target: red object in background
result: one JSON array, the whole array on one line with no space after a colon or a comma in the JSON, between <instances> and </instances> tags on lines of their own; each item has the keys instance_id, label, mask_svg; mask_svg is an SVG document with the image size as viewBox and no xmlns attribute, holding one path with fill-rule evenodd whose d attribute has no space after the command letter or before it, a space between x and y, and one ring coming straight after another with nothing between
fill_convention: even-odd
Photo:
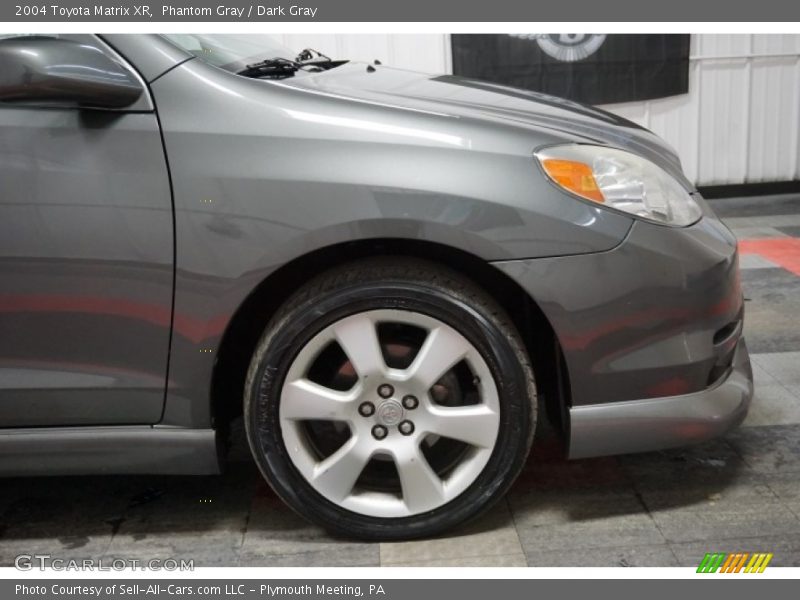
<instances>
[{"instance_id":1,"label":"red object in background","mask_svg":"<svg viewBox=\"0 0 800 600\"><path fill-rule=\"evenodd\" d=\"M739 241L739 252L742 254L757 254L770 261L799 276L800 276L800 238L787 237L783 238L747 239Z\"/></svg>"}]
</instances>

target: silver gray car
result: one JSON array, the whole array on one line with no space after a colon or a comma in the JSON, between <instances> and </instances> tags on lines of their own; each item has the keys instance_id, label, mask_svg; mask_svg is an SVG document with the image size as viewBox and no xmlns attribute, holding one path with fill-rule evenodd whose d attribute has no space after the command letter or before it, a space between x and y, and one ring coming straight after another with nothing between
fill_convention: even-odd
<instances>
[{"instance_id":1,"label":"silver gray car","mask_svg":"<svg viewBox=\"0 0 800 600\"><path fill-rule=\"evenodd\" d=\"M67 35L0 38L0 473L10 475L117 473L217 474L222 466L232 423L243 417L252 456L271 487L298 513L341 535L386 540L433 535L480 514L504 494L527 461L538 419L548 418L572 458L654 450L709 440L743 421L754 389L742 328L743 312L735 239L684 175L674 150L647 130L602 110L538 93L447 75L435 76L284 49L264 35Z\"/></svg>"}]
</instances>

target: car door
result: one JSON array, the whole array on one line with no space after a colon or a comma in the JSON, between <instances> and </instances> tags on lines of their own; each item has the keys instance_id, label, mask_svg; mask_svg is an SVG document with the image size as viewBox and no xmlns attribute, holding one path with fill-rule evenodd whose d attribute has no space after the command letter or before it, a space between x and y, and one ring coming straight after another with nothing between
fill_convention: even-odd
<instances>
[{"instance_id":1,"label":"car door","mask_svg":"<svg viewBox=\"0 0 800 600\"><path fill-rule=\"evenodd\" d=\"M94 35L59 36L116 61L142 89L139 99L126 108L81 108L52 97L45 102L0 100L0 427L54 426L157 423L160 419L165 395L173 286L173 228L170 185L158 121L144 82L123 59ZM63 64L45 65L53 73L84 66ZM91 78L94 66L84 65Z\"/></svg>"}]
</instances>

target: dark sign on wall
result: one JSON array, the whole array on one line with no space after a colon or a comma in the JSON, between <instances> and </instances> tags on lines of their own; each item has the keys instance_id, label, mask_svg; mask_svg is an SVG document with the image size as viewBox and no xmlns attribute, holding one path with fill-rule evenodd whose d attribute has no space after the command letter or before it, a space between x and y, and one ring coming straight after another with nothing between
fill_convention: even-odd
<instances>
[{"instance_id":1,"label":"dark sign on wall","mask_svg":"<svg viewBox=\"0 0 800 600\"><path fill-rule=\"evenodd\" d=\"M592 104L613 103L664 97L688 92L688 76L690 36L671 34L614 35L592 34L453 34L452 41L454 74L533 90Z\"/></svg>"}]
</instances>

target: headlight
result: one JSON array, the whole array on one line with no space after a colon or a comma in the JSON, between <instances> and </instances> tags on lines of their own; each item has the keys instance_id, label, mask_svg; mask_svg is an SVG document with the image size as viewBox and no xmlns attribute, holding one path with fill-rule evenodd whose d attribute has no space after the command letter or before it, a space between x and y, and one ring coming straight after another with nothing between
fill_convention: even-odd
<instances>
[{"instance_id":1,"label":"headlight","mask_svg":"<svg viewBox=\"0 0 800 600\"><path fill-rule=\"evenodd\" d=\"M535 155L548 177L560 187L585 199L659 223L677 226L691 225L701 217L701 209L688 192L668 173L650 161L629 152L601 146L569 144L542 149Z\"/></svg>"}]
</instances>

